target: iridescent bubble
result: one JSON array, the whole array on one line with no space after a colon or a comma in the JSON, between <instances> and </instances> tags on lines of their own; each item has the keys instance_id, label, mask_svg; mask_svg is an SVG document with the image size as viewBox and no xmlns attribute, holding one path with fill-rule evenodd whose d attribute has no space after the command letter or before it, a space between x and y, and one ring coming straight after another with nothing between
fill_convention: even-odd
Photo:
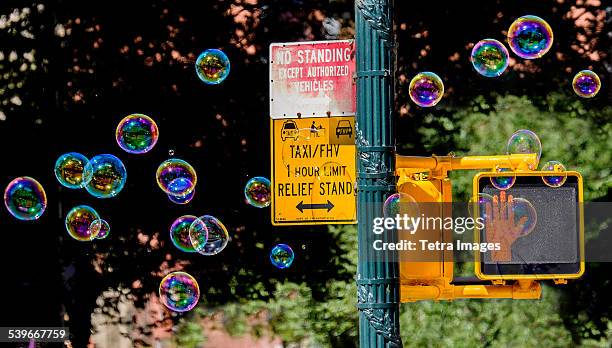
<instances>
[{"instance_id":1,"label":"iridescent bubble","mask_svg":"<svg viewBox=\"0 0 612 348\"><path fill-rule=\"evenodd\" d=\"M193 276L185 272L171 272L162 279L159 288L159 294L161 302L169 309L176 312L185 312L194 308L199 300L200 292L199 285Z\"/></svg>"},{"instance_id":2,"label":"iridescent bubble","mask_svg":"<svg viewBox=\"0 0 612 348\"><path fill-rule=\"evenodd\" d=\"M131 114L121 120L116 129L116 140L121 149L129 153L136 154L142 154L148 152L154 147L158 140L159 134L157 125L154 120L147 116L142 114Z\"/></svg>"},{"instance_id":3,"label":"iridescent bubble","mask_svg":"<svg viewBox=\"0 0 612 348\"><path fill-rule=\"evenodd\" d=\"M523 198L518 197L513 199L512 204L512 209L514 217L515 226L521 226L521 229L519 233L519 237L525 236L531 232L535 228L537 221L537 212L532 203L527 200Z\"/></svg>"},{"instance_id":4,"label":"iridescent bubble","mask_svg":"<svg viewBox=\"0 0 612 348\"><path fill-rule=\"evenodd\" d=\"M219 253L227 246L229 239L229 235L225 226L215 217L208 215L204 215L195 220L190 227L189 232L190 239L193 247L200 254L208 256L214 255Z\"/></svg>"},{"instance_id":5,"label":"iridescent bubble","mask_svg":"<svg viewBox=\"0 0 612 348\"><path fill-rule=\"evenodd\" d=\"M528 154L535 153L537 156L537 162L540 159L542 150L542 145L538 136L534 132L525 129L521 129L512 134L507 143L506 150L508 154ZM536 168L529 168L534 170L538 167L536 162Z\"/></svg>"},{"instance_id":6,"label":"iridescent bubble","mask_svg":"<svg viewBox=\"0 0 612 348\"><path fill-rule=\"evenodd\" d=\"M76 189L85 187L90 181L92 177L91 167L87 167L89 160L84 155L74 152L61 155L56 161L54 171L56 177L60 184L68 188Z\"/></svg>"},{"instance_id":7,"label":"iridescent bubble","mask_svg":"<svg viewBox=\"0 0 612 348\"><path fill-rule=\"evenodd\" d=\"M596 96L599 91L601 87L601 83L600 79L597 74L590 70L582 70L576 74L572 82L572 86L575 93L579 96L585 98L592 98Z\"/></svg>"},{"instance_id":8,"label":"iridescent bubble","mask_svg":"<svg viewBox=\"0 0 612 348\"><path fill-rule=\"evenodd\" d=\"M506 69L509 63L509 53L502 43L493 39L485 39L478 42L472 49L470 60L475 70L480 74L486 77L496 77L501 75Z\"/></svg>"},{"instance_id":9,"label":"iridescent bubble","mask_svg":"<svg viewBox=\"0 0 612 348\"><path fill-rule=\"evenodd\" d=\"M47 200L45 191L41 184L36 180L30 177L18 177L10 182L7 186L4 193L4 204L11 215L20 220L35 220L41 217L45 210L47 205Z\"/></svg>"},{"instance_id":10,"label":"iridescent bubble","mask_svg":"<svg viewBox=\"0 0 612 348\"><path fill-rule=\"evenodd\" d=\"M559 175L551 176L542 176L542 179L545 184L551 187L559 187L563 185L566 181L567 177L566 171L566 167L562 163L558 161L553 160L547 162L542 166L541 171L550 171L559 173Z\"/></svg>"},{"instance_id":11,"label":"iridescent bubble","mask_svg":"<svg viewBox=\"0 0 612 348\"><path fill-rule=\"evenodd\" d=\"M291 247L285 244L278 244L271 249L269 257L271 261L274 266L280 269L285 269L291 266L295 256L293 251Z\"/></svg>"},{"instance_id":12,"label":"iridescent bubble","mask_svg":"<svg viewBox=\"0 0 612 348\"><path fill-rule=\"evenodd\" d=\"M87 165L85 170L93 172L91 181L87 184L86 189L91 195L97 198L110 198L116 196L124 187L126 182L127 176L126 168L121 160L113 155L109 154L104 154L93 157Z\"/></svg>"},{"instance_id":13,"label":"iridescent bubble","mask_svg":"<svg viewBox=\"0 0 612 348\"><path fill-rule=\"evenodd\" d=\"M484 219L488 217L486 213L486 208L487 204L493 204L493 196L489 194L485 193L478 193L477 197L472 197L468 206L469 215L474 218L480 217Z\"/></svg>"},{"instance_id":14,"label":"iridescent bubble","mask_svg":"<svg viewBox=\"0 0 612 348\"><path fill-rule=\"evenodd\" d=\"M409 94L412 101L416 104L422 107L431 107L436 105L441 99L444 93L444 86L440 77L436 74L432 72L420 72L411 81L409 85Z\"/></svg>"},{"instance_id":15,"label":"iridescent bubble","mask_svg":"<svg viewBox=\"0 0 612 348\"><path fill-rule=\"evenodd\" d=\"M170 201L176 204L180 204L182 205L187 204L191 202L195 195L195 190L193 190L185 195L179 196L169 194L167 195Z\"/></svg>"},{"instance_id":16,"label":"iridescent bubble","mask_svg":"<svg viewBox=\"0 0 612 348\"><path fill-rule=\"evenodd\" d=\"M192 253L196 251L193 246L191 242L190 235L190 228L193 223L198 217L191 215L185 215L176 219L173 223L170 228L170 236L171 240L175 247L184 252ZM203 242L205 244L208 234L206 229L204 236L203 236L198 233L198 238L204 238ZM197 241L200 242L200 239Z\"/></svg>"},{"instance_id":17,"label":"iridescent bubble","mask_svg":"<svg viewBox=\"0 0 612 348\"><path fill-rule=\"evenodd\" d=\"M194 190L197 182L197 175L193 167L185 161L180 159L172 158L161 163L156 172L156 179L159 187L166 193L175 196L184 196Z\"/></svg>"},{"instance_id":18,"label":"iridescent bubble","mask_svg":"<svg viewBox=\"0 0 612 348\"><path fill-rule=\"evenodd\" d=\"M108 222L106 220L102 219L97 219L92 222L90 226L90 232L93 237L94 235L96 239L105 239L110 233L110 226Z\"/></svg>"},{"instance_id":19,"label":"iridescent bubble","mask_svg":"<svg viewBox=\"0 0 612 348\"><path fill-rule=\"evenodd\" d=\"M96 237L96 234L93 234L90 228L93 222L100 219L100 217L96 210L89 206L85 205L80 205L71 209L68 213L65 219L65 225L69 235L73 238L79 241L90 241Z\"/></svg>"},{"instance_id":20,"label":"iridescent bubble","mask_svg":"<svg viewBox=\"0 0 612 348\"><path fill-rule=\"evenodd\" d=\"M270 182L267 178L263 177L254 177L249 180L245 186L244 191L245 196L248 203L253 206L258 208L262 208L270 206L271 190L271 186Z\"/></svg>"},{"instance_id":21,"label":"iridescent bubble","mask_svg":"<svg viewBox=\"0 0 612 348\"><path fill-rule=\"evenodd\" d=\"M491 182L494 187L500 190L506 190L512 187L516 181L516 177L513 171L512 173L507 176L493 176L489 178ZM511 172L511 170L507 168L496 168L497 173L498 172Z\"/></svg>"},{"instance_id":22,"label":"iridescent bubble","mask_svg":"<svg viewBox=\"0 0 612 348\"><path fill-rule=\"evenodd\" d=\"M383 205L383 212L385 217L390 217L395 218L398 214L402 216L406 215L415 217L420 215L417 201L410 195L405 193L399 192L390 195L385 201Z\"/></svg>"},{"instance_id":23,"label":"iridescent bubble","mask_svg":"<svg viewBox=\"0 0 612 348\"><path fill-rule=\"evenodd\" d=\"M209 49L201 53L197 59L195 65L197 75L201 80L207 84L219 84L226 79L230 71L230 62L227 56L223 51L216 49Z\"/></svg>"},{"instance_id":24,"label":"iridescent bubble","mask_svg":"<svg viewBox=\"0 0 612 348\"><path fill-rule=\"evenodd\" d=\"M553 41L553 34L552 30L546 21L539 17L531 15L527 15L519 18L513 22L508 30L507 38L511 50L517 55L522 58L529 59L533 59L541 57L551 49Z\"/></svg>"}]
</instances>

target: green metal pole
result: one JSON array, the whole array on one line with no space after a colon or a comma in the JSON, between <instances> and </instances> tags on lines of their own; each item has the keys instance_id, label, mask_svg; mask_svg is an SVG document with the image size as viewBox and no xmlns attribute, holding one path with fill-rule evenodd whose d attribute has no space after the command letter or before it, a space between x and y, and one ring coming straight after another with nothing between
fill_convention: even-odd
<instances>
[{"instance_id":1,"label":"green metal pole","mask_svg":"<svg viewBox=\"0 0 612 348\"><path fill-rule=\"evenodd\" d=\"M359 257L357 278L359 321L360 347L402 347L399 331L399 266L396 252L378 252L374 250L373 243L377 238L387 242L394 242L397 238L395 231L388 231L378 235L373 233L372 228L373 218L382 216L382 205L387 196L396 191L395 178L394 87L395 63L395 40L393 32L393 0L356 0L355 8L356 26L357 135L356 139L358 156L357 172L358 202L357 212L358 222Z\"/></svg>"}]
</instances>

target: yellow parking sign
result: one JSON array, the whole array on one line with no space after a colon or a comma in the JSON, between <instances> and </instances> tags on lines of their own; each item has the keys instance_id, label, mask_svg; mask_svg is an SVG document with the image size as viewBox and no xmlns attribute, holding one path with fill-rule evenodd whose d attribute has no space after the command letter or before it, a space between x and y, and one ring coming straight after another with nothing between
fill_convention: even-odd
<instances>
[{"instance_id":1,"label":"yellow parking sign","mask_svg":"<svg viewBox=\"0 0 612 348\"><path fill-rule=\"evenodd\" d=\"M271 119L272 194L272 224L277 225L320 224L356 224L356 186L355 120L353 116L338 117L287 119Z\"/></svg>"}]
</instances>

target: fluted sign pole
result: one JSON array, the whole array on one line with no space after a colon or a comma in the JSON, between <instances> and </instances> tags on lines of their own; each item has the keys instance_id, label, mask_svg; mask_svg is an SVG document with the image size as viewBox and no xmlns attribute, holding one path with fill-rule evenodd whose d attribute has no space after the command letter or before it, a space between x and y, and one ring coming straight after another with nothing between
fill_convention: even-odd
<instances>
[{"instance_id":1,"label":"fluted sign pole","mask_svg":"<svg viewBox=\"0 0 612 348\"><path fill-rule=\"evenodd\" d=\"M396 191L394 170L395 166L394 98L395 40L393 33L393 0L357 0L355 5L356 31L357 137L357 177L358 199L357 209L359 250L358 272L357 276L360 343L360 347L402 347L399 331L399 267L396 254L378 255L372 246L373 241L381 238L392 242L396 237L393 230L380 235L372 233L372 219L382 215L383 203L387 196Z\"/></svg>"}]
</instances>

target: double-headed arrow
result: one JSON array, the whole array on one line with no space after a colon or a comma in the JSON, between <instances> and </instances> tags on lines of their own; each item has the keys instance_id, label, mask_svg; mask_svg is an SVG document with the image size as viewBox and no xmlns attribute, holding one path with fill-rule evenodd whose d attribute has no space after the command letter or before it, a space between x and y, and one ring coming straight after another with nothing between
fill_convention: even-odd
<instances>
[{"instance_id":1,"label":"double-headed arrow","mask_svg":"<svg viewBox=\"0 0 612 348\"><path fill-rule=\"evenodd\" d=\"M327 209L328 212L332 210L334 206L328 199L327 203L319 204L304 204L302 200L296 207L302 214L304 209L309 209L313 210L318 209Z\"/></svg>"}]
</instances>

